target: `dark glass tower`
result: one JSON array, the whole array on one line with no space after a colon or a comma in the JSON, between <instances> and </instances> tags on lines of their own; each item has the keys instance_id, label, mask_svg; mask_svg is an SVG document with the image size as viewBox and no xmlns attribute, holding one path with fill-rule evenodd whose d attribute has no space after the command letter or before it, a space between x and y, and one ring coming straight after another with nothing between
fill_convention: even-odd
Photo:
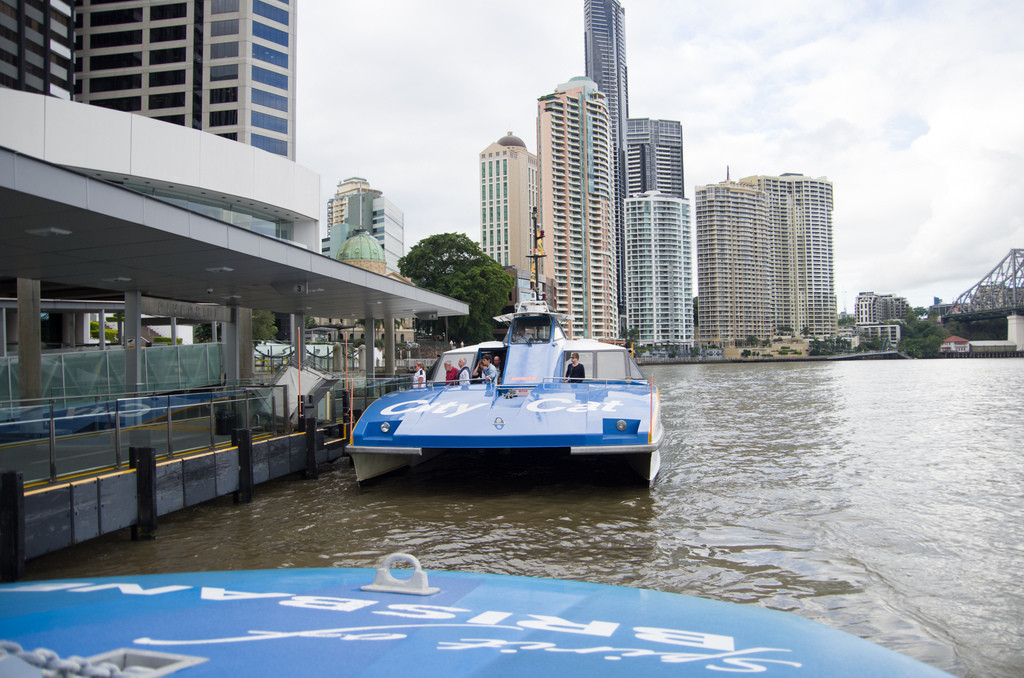
<instances>
[{"instance_id":1,"label":"dark glass tower","mask_svg":"<svg viewBox=\"0 0 1024 678\"><path fill-rule=\"evenodd\" d=\"M625 242L623 208L627 190L626 179L626 162L624 151L628 113L628 89L624 19L624 10L618 0L584 0L586 76L596 83L599 91L605 94L610 118L615 194L614 202L616 262L618 274L618 286L617 293L620 319L625 319Z\"/></svg>"},{"instance_id":2,"label":"dark glass tower","mask_svg":"<svg viewBox=\"0 0 1024 678\"><path fill-rule=\"evenodd\" d=\"M0 86L18 90L70 99L73 86L73 71L74 29L72 5L62 0L0 0L0 35L6 40L0 40Z\"/></svg>"}]
</instances>

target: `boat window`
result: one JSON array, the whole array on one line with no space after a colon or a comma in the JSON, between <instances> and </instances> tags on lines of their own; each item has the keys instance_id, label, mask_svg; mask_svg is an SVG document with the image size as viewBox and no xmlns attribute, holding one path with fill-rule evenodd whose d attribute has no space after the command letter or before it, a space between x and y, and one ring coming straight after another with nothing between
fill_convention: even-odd
<instances>
[{"instance_id":1,"label":"boat window","mask_svg":"<svg viewBox=\"0 0 1024 678\"><path fill-rule=\"evenodd\" d=\"M514 321L510 343L524 343L528 344L537 343L547 343L551 341L551 321L547 318L537 317L539 318L518 318Z\"/></svg>"},{"instance_id":2,"label":"boat window","mask_svg":"<svg viewBox=\"0 0 1024 678\"><path fill-rule=\"evenodd\" d=\"M586 379L615 380L643 378L639 371L626 351L622 350L605 350L603 351L579 351L580 364L584 366ZM572 351L565 351L563 364L568 365Z\"/></svg>"},{"instance_id":3,"label":"boat window","mask_svg":"<svg viewBox=\"0 0 1024 678\"><path fill-rule=\"evenodd\" d=\"M436 367L428 379L432 382L442 382L446 381L444 363L446 361L451 361L452 366L457 370L460 368L458 362L460 358L464 358L470 370L474 368L476 357L475 351L460 350L446 352L437 360Z\"/></svg>"}]
</instances>

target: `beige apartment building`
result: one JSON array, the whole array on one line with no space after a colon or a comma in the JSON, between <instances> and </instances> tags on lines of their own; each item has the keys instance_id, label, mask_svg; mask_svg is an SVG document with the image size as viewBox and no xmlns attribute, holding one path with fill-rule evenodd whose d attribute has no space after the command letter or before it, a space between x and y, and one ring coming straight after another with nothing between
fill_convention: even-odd
<instances>
[{"instance_id":1,"label":"beige apartment building","mask_svg":"<svg viewBox=\"0 0 1024 678\"><path fill-rule=\"evenodd\" d=\"M576 337L603 339L619 338L615 233L613 154L611 128L606 100L593 81L584 77L576 77L538 99L538 156L540 163L540 219L546 258L541 261L551 286L548 302L557 311L572 316L571 333Z\"/></svg>"},{"instance_id":2,"label":"beige apartment building","mask_svg":"<svg viewBox=\"0 0 1024 678\"><path fill-rule=\"evenodd\" d=\"M740 183L755 186L766 194L769 202L768 217L772 251L771 272L772 301L775 327L792 327L795 332L809 331L811 337L835 336L837 332L837 303L834 288L833 245L833 185L826 177L812 178L795 172L778 176L757 175L740 179Z\"/></svg>"},{"instance_id":3,"label":"beige apartment building","mask_svg":"<svg viewBox=\"0 0 1024 678\"><path fill-rule=\"evenodd\" d=\"M538 205L539 165L537 156L527 150L525 143L511 132L492 144L479 153L480 171L480 198L481 230L480 241L482 250L502 266L511 266L527 272L532 264L530 258L534 245L533 215Z\"/></svg>"},{"instance_id":4,"label":"beige apartment building","mask_svg":"<svg viewBox=\"0 0 1024 678\"><path fill-rule=\"evenodd\" d=\"M730 349L750 335L763 339L770 337L773 329L773 312L771 300L771 240L768 219L768 197L757 187L726 180L718 184L695 187L695 216L697 239L698 311L697 343Z\"/></svg>"},{"instance_id":5,"label":"beige apartment building","mask_svg":"<svg viewBox=\"0 0 1024 678\"><path fill-rule=\"evenodd\" d=\"M777 176L760 175L697 188L695 211L697 230L699 328L698 342L717 344L725 348L745 342L748 335L765 340L780 328L817 337L837 335L832 242L832 184L825 178L811 178L796 173Z\"/></svg>"}]
</instances>

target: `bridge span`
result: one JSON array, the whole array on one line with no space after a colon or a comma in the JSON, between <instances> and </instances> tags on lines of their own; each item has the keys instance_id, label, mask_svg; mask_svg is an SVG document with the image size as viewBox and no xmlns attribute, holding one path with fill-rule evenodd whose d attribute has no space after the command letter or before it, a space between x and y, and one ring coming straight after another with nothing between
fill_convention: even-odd
<instances>
[{"instance_id":1,"label":"bridge span","mask_svg":"<svg viewBox=\"0 0 1024 678\"><path fill-rule=\"evenodd\" d=\"M1015 248L980 281L954 300L949 313L943 315L942 319L943 323L950 320L973 321L1006 317L1008 324L1007 339L1017 345L1018 350L1024 350L1024 248Z\"/></svg>"}]
</instances>

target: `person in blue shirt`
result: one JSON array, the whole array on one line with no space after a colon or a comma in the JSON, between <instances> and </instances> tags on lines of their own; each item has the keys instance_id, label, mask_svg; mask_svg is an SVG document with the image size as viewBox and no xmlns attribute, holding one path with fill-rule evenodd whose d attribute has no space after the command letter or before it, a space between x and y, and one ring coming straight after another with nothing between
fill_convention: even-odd
<instances>
[{"instance_id":1,"label":"person in blue shirt","mask_svg":"<svg viewBox=\"0 0 1024 678\"><path fill-rule=\"evenodd\" d=\"M490 356L484 356L482 360L483 369L482 372L482 378L484 383L495 383L497 376L497 371L491 362Z\"/></svg>"}]
</instances>

